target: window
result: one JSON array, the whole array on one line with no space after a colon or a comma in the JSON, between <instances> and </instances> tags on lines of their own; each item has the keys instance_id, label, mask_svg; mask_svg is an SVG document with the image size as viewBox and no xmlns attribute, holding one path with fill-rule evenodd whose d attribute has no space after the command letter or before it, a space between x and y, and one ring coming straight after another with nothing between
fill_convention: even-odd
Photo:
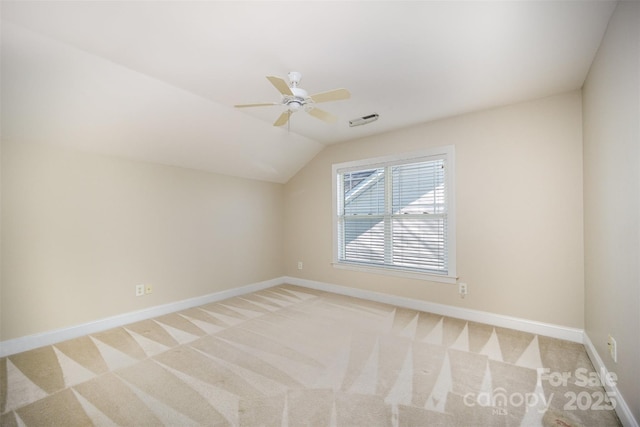
<instances>
[{"instance_id":1,"label":"window","mask_svg":"<svg viewBox=\"0 0 640 427\"><path fill-rule=\"evenodd\" d=\"M453 189L454 150L451 145L421 153L338 164L333 166L334 186L334 265L339 267L404 275L455 284L455 219Z\"/></svg>"}]
</instances>

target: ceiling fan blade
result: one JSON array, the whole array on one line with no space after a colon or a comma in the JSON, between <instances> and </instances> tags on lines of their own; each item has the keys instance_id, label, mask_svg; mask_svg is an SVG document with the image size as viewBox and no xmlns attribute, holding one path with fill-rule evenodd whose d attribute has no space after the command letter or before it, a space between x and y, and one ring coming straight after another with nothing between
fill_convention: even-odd
<instances>
[{"instance_id":1,"label":"ceiling fan blade","mask_svg":"<svg viewBox=\"0 0 640 427\"><path fill-rule=\"evenodd\" d=\"M273 126L281 126L287 123L289 119L291 113L288 109L287 111L283 112L279 117L273 124Z\"/></svg>"},{"instance_id":2,"label":"ceiling fan blade","mask_svg":"<svg viewBox=\"0 0 640 427\"><path fill-rule=\"evenodd\" d=\"M267 76L267 78L281 94L285 95L294 96L293 92L291 90L286 82L282 79L278 77L272 76Z\"/></svg>"},{"instance_id":3,"label":"ceiling fan blade","mask_svg":"<svg viewBox=\"0 0 640 427\"><path fill-rule=\"evenodd\" d=\"M337 121L337 117L323 110L317 109L318 108L313 108L308 111L308 115L309 114L315 117L328 123L333 123Z\"/></svg>"},{"instance_id":4,"label":"ceiling fan blade","mask_svg":"<svg viewBox=\"0 0 640 427\"><path fill-rule=\"evenodd\" d=\"M234 107L239 108L254 107L269 106L278 105L282 105L279 103L275 103L271 102L273 103L262 103L248 104L244 104L234 105Z\"/></svg>"},{"instance_id":5,"label":"ceiling fan blade","mask_svg":"<svg viewBox=\"0 0 640 427\"><path fill-rule=\"evenodd\" d=\"M351 98L350 97L350 93L347 89L341 88L325 92L312 95L311 96L314 102L318 103L332 101L337 101Z\"/></svg>"}]
</instances>

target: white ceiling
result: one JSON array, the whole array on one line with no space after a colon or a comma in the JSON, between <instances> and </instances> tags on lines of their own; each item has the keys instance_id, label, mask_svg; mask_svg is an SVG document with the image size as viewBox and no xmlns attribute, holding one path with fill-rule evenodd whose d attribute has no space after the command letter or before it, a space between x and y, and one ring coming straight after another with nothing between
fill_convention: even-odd
<instances>
[{"instance_id":1,"label":"white ceiling","mask_svg":"<svg viewBox=\"0 0 640 427\"><path fill-rule=\"evenodd\" d=\"M373 1L286 1L105 1L2 1L2 140L60 144L84 150L275 182L286 182L324 146L458 114L532 99L581 88L616 2L608 1L512 1ZM302 73L301 86L311 94L341 87L348 88L352 98L320 105L340 119L331 125L300 112L291 117L290 129L271 126L281 112L280 106L235 110L233 104L279 101L280 95L264 76L283 76L294 70ZM347 120L376 112L381 119L365 126L350 128Z\"/></svg>"}]
</instances>

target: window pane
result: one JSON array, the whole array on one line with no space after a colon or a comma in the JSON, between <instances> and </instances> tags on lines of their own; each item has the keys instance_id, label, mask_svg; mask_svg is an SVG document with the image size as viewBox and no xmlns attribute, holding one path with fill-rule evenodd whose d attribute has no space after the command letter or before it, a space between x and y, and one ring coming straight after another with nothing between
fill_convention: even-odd
<instances>
[{"instance_id":1,"label":"window pane","mask_svg":"<svg viewBox=\"0 0 640 427\"><path fill-rule=\"evenodd\" d=\"M343 175L344 191L344 215L376 215L383 214L385 210L385 196L384 169L371 169L367 170L346 173Z\"/></svg>"},{"instance_id":2,"label":"window pane","mask_svg":"<svg viewBox=\"0 0 640 427\"><path fill-rule=\"evenodd\" d=\"M441 214L446 212L445 195L445 178L444 159L426 162L402 165L392 167L392 181L393 185L392 208L393 213L434 214Z\"/></svg>"},{"instance_id":3,"label":"window pane","mask_svg":"<svg viewBox=\"0 0 640 427\"><path fill-rule=\"evenodd\" d=\"M449 233L455 234L455 217L454 206L448 186L453 178L451 169L454 159L449 155L454 150L448 148L440 150L434 150L417 157L394 156L372 159L367 166L364 161L351 162L334 165L336 198L336 213L335 260L363 265L376 266L413 273L420 272L448 277L455 275L455 242L449 242Z\"/></svg>"},{"instance_id":4,"label":"window pane","mask_svg":"<svg viewBox=\"0 0 640 427\"><path fill-rule=\"evenodd\" d=\"M445 237L447 224L445 217L417 216L412 215L404 217L395 217L392 221L392 257L393 265L431 270L446 274L446 258L447 250Z\"/></svg>"},{"instance_id":5,"label":"window pane","mask_svg":"<svg viewBox=\"0 0 640 427\"><path fill-rule=\"evenodd\" d=\"M342 223L342 227L341 233L344 239L344 251L342 255L342 260L347 261L374 263L384 264L384 219L379 217L374 218L362 217L346 217Z\"/></svg>"}]
</instances>

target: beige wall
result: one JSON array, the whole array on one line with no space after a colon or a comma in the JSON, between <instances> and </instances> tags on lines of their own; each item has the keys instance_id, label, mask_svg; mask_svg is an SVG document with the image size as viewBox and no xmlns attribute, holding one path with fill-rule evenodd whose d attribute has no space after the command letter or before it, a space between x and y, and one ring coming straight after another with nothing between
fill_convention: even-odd
<instances>
[{"instance_id":1,"label":"beige wall","mask_svg":"<svg viewBox=\"0 0 640 427\"><path fill-rule=\"evenodd\" d=\"M277 277L283 274L574 327L583 327L583 311L581 99L579 91L554 97L453 118L373 137L328 147L285 186L71 151L58 147L3 143L2 152L2 336L4 340L81 323ZM460 299L453 285L334 269L331 264L331 164L450 143L456 146L458 275L471 286L467 299ZM152 283L155 293L138 299L132 294L137 283ZM296 269L297 260L305 262L302 271Z\"/></svg>"},{"instance_id":2,"label":"beige wall","mask_svg":"<svg viewBox=\"0 0 640 427\"><path fill-rule=\"evenodd\" d=\"M287 275L423 300L578 328L583 328L583 252L581 94L577 91L545 99L466 115L409 128L382 135L330 146L321 152L285 185L285 262ZM331 165L335 163L421 149L440 145L456 145L457 256L458 277L469 284L469 294L464 300L460 298L454 285L332 268L332 212ZM304 270L297 270L297 261L304 261Z\"/></svg>"},{"instance_id":3,"label":"beige wall","mask_svg":"<svg viewBox=\"0 0 640 427\"><path fill-rule=\"evenodd\" d=\"M5 143L2 147L2 271L1 341L73 325L283 276L283 185L248 180L83 153L56 147ZM153 295L134 297L134 286L142 283L153 284Z\"/></svg>"},{"instance_id":4,"label":"beige wall","mask_svg":"<svg viewBox=\"0 0 640 427\"><path fill-rule=\"evenodd\" d=\"M618 387L637 420L640 420L640 371L637 366L640 359L640 181L640 2L620 2L615 11L584 87L584 180L585 202L585 326L586 332L609 370L619 374ZM608 334L613 334L618 346L618 364L614 363L608 354L607 345Z\"/></svg>"}]
</instances>

